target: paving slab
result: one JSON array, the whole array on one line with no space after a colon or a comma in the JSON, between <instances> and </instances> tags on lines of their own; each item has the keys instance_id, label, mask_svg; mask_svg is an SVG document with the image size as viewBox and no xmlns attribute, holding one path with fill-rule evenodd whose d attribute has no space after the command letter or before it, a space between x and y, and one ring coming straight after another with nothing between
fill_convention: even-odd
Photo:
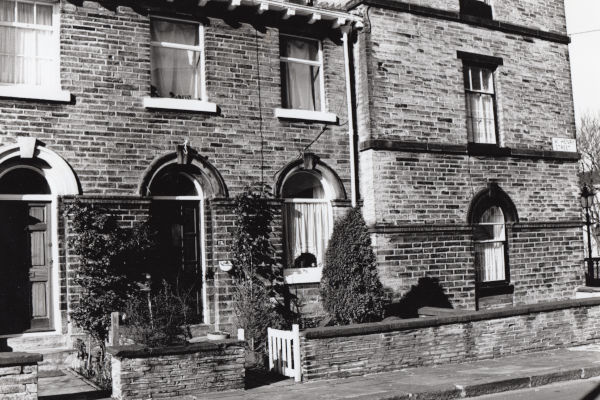
<instances>
[{"instance_id":1,"label":"paving slab","mask_svg":"<svg viewBox=\"0 0 600 400\"><path fill-rule=\"evenodd\" d=\"M99 389L98 387L80 376L69 370L61 370L62 374L51 376L43 375L38 380L38 395L40 400L83 400L102 399L107 398L107 392Z\"/></svg>"},{"instance_id":2,"label":"paving slab","mask_svg":"<svg viewBox=\"0 0 600 400\"><path fill-rule=\"evenodd\" d=\"M197 395L196 399L233 400L243 399L252 400L266 399L281 400L351 400L450 399L462 398L525 388L536 387L556 382L584 379L600 375L600 345L590 345L567 349L551 350L467 363L406 369L388 373L384 373L341 379L309 382L296 384L291 380L280 381L275 385L256 386L246 390Z\"/></svg>"}]
</instances>

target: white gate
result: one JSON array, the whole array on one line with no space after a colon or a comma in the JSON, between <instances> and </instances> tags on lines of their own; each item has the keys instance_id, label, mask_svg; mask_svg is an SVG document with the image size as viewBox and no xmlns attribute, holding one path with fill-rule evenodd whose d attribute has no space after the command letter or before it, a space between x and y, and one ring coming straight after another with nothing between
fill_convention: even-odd
<instances>
[{"instance_id":1,"label":"white gate","mask_svg":"<svg viewBox=\"0 0 600 400\"><path fill-rule=\"evenodd\" d=\"M300 352L299 333L299 326L295 323L290 331L268 328L269 369L288 377L293 377L296 382L301 382Z\"/></svg>"}]
</instances>

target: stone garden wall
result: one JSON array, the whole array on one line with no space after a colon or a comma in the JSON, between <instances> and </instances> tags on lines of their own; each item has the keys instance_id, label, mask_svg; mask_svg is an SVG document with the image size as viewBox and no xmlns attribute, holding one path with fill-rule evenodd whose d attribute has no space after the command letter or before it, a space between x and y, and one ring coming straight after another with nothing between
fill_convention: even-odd
<instances>
[{"instance_id":1,"label":"stone garden wall","mask_svg":"<svg viewBox=\"0 0 600 400\"><path fill-rule=\"evenodd\" d=\"M38 397L38 362L42 361L42 356L38 354L11 352L0 352L0 398L4 400L36 400Z\"/></svg>"},{"instance_id":2,"label":"stone garden wall","mask_svg":"<svg viewBox=\"0 0 600 400\"><path fill-rule=\"evenodd\" d=\"M245 371L244 366L245 355L243 342L235 340L223 340L225 341L206 342L177 346L150 349L139 346L121 346L109 348L112 359L113 398L123 400L158 398L181 398L187 395L195 395L210 392L244 388Z\"/></svg>"},{"instance_id":3,"label":"stone garden wall","mask_svg":"<svg viewBox=\"0 0 600 400\"><path fill-rule=\"evenodd\" d=\"M300 333L302 377L303 381L337 378L398 370L405 368L464 362L593 343L600 341L600 298L591 298L547 303L476 312L464 311L451 316L419 318L386 322L309 329Z\"/></svg>"}]
</instances>

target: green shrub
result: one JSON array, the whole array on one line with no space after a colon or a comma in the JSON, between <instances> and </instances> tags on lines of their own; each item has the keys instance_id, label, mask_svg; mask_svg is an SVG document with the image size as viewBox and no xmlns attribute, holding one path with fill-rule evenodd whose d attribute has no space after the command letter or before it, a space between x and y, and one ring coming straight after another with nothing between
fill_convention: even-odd
<instances>
[{"instance_id":1,"label":"green shrub","mask_svg":"<svg viewBox=\"0 0 600 400\"><path fill-rule=\"evenodd\" d=\"M320 290L323 301L323 305L335 324L346 324L367 322L380 320L384 315L385 294L377 273L375 256L372 249L370 237L366 225L359 208L352 208L343 219L336 221L326 254Z\"/></svg>"}]
</instances>

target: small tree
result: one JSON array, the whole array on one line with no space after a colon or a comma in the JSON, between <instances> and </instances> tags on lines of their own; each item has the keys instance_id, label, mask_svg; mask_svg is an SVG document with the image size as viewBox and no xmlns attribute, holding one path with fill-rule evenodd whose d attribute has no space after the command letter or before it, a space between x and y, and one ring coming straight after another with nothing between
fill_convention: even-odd
<instances>
[{"instance_id":1,"label":"small tree","mask_svg":"<svg viewBox=\"0 0 600 400\"><path fill-rule=\"evenodd\" d=\"M385 294L377 272L375 258L371 245L371 241L366 225L359 208L352 208L346 216L335 223L333 231L326 254L326 258L320 288L324 308L336 324L344 324L359 323L379 320L383 317L385 300Z\"/></svg>"},{"instance_id":2,"label":"small tree","mask_svg":"<svg viewBox=\"0 0 600 400\"><path fill-rule=\"evenodd\" d=\"M271 326L276 327L282 323L283 319L281 311L283 307L277 302L278 294L278 279L281 279L281 267L276 261L275 250L271 242L272 224L274 217L274 211L272 206L269 202L271 196L266 186L262 184L257 184L245 188L244 192L235 198L236 228L233 239L233 270L235 275L234 308L238 324L245 330L250 350L262 352L266 343L267 328Z\"/></svg>"}]
</instances>

